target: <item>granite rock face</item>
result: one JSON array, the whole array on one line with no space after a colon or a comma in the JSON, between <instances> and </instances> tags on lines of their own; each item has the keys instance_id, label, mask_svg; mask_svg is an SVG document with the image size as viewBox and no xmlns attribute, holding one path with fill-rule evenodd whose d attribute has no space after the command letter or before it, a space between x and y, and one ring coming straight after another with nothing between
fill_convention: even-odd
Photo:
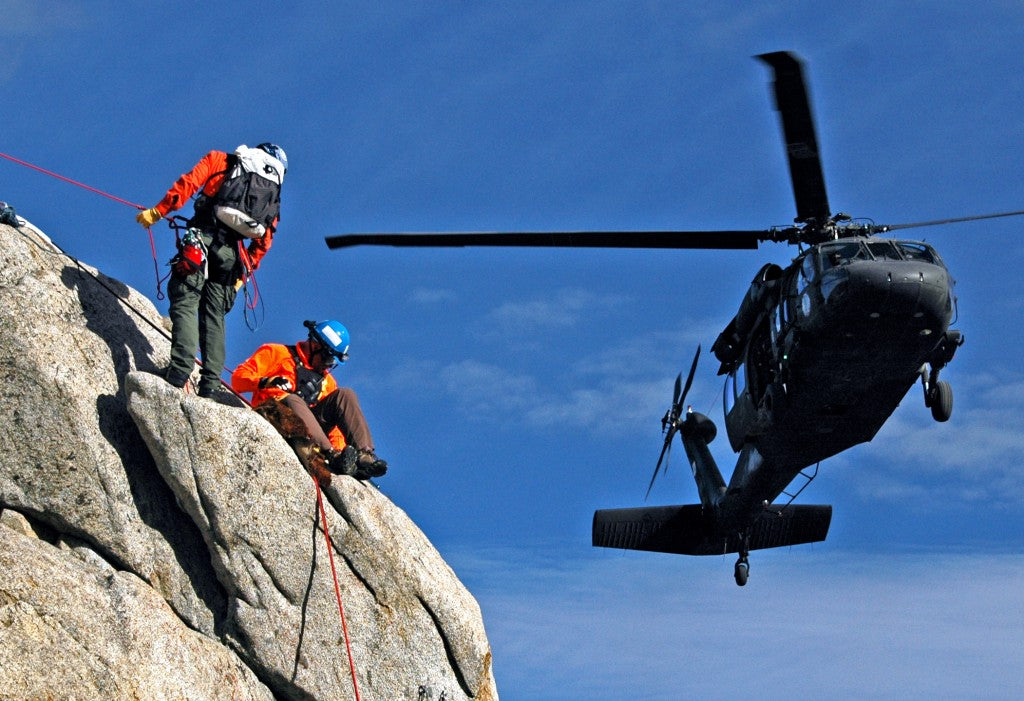
<instances>
[{"instance_id":1,"label":"granite rock face","mask_svg":"<svg viewBox=\"0 0 1024 701\"><path fill-rule=\"evenodd\" d=\"M418 699L422 688L447 699L497 699L489 648L478 604L414 523L371 484L337 476L321 494L279 433L247 407L201 399L169 387L155 372L168 363L169 339L158 312L144 296L54 248L40 232L0 225L0 379L7 391L0 401L0 698L353 699L353 672L363 699ZM346 646L331 565L332 558L349 638Z\"/></svg>"}]
</instances>

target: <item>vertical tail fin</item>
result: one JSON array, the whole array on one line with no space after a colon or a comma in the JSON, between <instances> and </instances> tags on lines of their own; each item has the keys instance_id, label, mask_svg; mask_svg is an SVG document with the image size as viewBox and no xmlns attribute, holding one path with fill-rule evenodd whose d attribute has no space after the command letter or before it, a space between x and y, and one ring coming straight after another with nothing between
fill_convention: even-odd
<instances>
[{"instance_id":1,"label":"vertical tail fin","mask_svg":"<svg viewBox=\"0 0 1024 701\"><path fill-rule=\"evenodd\" d=\"M680 429L680 434L694 478L696 482L702 506L706 508L716 505L726 491L726 484L716 463L708 448L708 444L716 437L717 431L715 424L705 415L689 411Z\"/></svg>"}]
</instances>

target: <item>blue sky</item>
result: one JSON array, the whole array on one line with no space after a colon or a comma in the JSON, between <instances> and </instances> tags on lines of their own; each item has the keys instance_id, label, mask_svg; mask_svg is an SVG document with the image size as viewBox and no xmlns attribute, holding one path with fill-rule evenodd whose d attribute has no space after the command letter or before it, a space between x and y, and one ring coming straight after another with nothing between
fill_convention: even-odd
<instances>
[{"instance_id":1,"label":"blue sky","mask_svg":"<svg viewBox=\"0 0 1024 701\"><path fill-rule=\"evenodd\" d=\"M945 373L957 396L952 421L935 425L915 388L873 442L825 462L802 501L834 504L833 526L825 544L754 554L747 588L732 583L732 557L699 559L592 549L588 540L593 509L640 505L660 448L660 418L670 402L673 378L727 324L760 264L788 261L795 251L772 243L755 252L325 249L323 236L353 231L767 228L792 221L794 205L766 69L752 55L790 49L805 58L832 209L889 224L1024 209L1024 85L1020 82L1024 8L1017 2L724 2L313 2L285 11L275 3L121 3L0 0L4 27L0 65L4 112L0 150L149 207L207 150L274 140L290 155L280 232L258 275L266 318L252 333L238 307L229 318L228 360L232 368L262 342L297 340L303 318L338 318L353 333L352 358L335 376L359 391L381 454L392 465L380 488L417 522L481 602L502 699L731 698L744 693L829 698L1018 698L1023 694L1024 502L1024 392L1020 218L924 229L958 280L959 322L967 342ZM74 255L152 296L156 290L149 244L131 209L4 161L0 163L0 196ZM696 502L697 494L679 449L651 504ZM720 420L721 381L705 356L689 396L696 409ZM170 231L157 229L160 267L173 253ZM711 447L727 474L735 461L722 440Z\"/></svg>"}]
</instances>

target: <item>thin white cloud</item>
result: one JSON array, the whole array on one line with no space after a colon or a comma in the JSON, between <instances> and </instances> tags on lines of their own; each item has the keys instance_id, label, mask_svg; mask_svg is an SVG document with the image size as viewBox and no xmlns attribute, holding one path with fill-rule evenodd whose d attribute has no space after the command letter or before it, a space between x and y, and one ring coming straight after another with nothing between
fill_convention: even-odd
<instances>
[{"instance_id":1,"label":"thin white cloud","mask_svg":"<svg viewBox=\"0 0 1024 701\"><path fill-rule=\"evenodd\" d=\"M1024 657L1019 641L1024 632L1024 588L1006 585L1024 578L1024 557L1018 554L970 555L932 553L873 555L832 551L825 547L755 552L750 584L741 590L731 581L732 558L686 558L654 554L596 551L596 556L545 558L513 550L451 559L480 601L494 652L496 678L503 697L519 701L558 698L564 701L631 698L657 699L762 697L827 698L1019 698L1024 692L1024 680L1018 672Z\"/></svg>"},{"instance_id":2,"label":"thin white cloud","mask_svg":"<svg viewBox=\"0 0 1024 701\"><path fill-rule=\"evenodd\" d=\"M690 354L702 337L708 335L707 324L687 323L684 330L655 332L626 339L620 346L592 349L557 367L517 364L510 368L495 362L472 358L445 364L421 360L392 367L387 385L415 393L449 398L457 411L472 420L513 422L535 428L550 427L583 429L602 434L651 433L670 403L675 372L686 372ZM688 401L700 412L718 411L720 390L712 372L718 363L706 352ZM575 301L567 306L579 311L595 303L597 296L573 293L559 299ZM504 314L514 317L524 312L531 305L506 305ZM559 323L572 323L568 316L559 319L557 313L547 318ZM614 304L610 299L596 302Z\"/></svg>"},{"instance_id":3,"label":"thin white cloud","mask_svg":"<svg viewBox=\"0 0 1024 701\"><path fill-rule=\"evenodd\" d=\"M427 305L435 305L456 302L458 299L458 295L454 290L447 288L417 288L412 291L411 297L411 301L418 304Z\"/></svg>"},{"instance_id":4,"label":"thin white cloud","mask_svg":"<svg viewBox=\"0 0 1024 701\"><path fill-rule=\"evenodd\" d=\"M1020 458L1024 453L1024 381L998 378L989 374L964 378L957 386L964 399L954 410L953 418L948 423L935 423L923 405L913 406L921 394L913 387L908 398L871 443L863 447L863 454L871 457L872 471L859 476L858 485L861 492L870 497L894 500L912 497L922 503L934 503L953 498L963 502L986 501L994 505L1017 504L1024 498L1024 482L1021 478ZM943 480L943 489L938 491L932 487L937 480Z\"/></svg>"},{"instance_id":5,"label":"thin white cloud","mask_svg":"<svg viewBox=\"0 0 1024 701\"><path fill-rule=\"evenodd\" d=\"M571 327L589 315L598 312L604 312L621 306L625 300L621 296L597 294L588 290L580 289L560 289L546 295L523 301L510 301L502 304L487 314L487 320L497 326L500 331L524 333L541 328L545 329Z\"/></svg>"},{"instance_id":6,"label":"thin white cloud","mask_svg":"<svg viewBox=\"0 0 1024 701\"><path fill-rule=\"evenodd\" d=\"M88 25L90 14L82 3L56 0L41 3L36 0L0 0L0 15L3 19L4 34L9 37L43 36L51 34L57 30L72 28L82 28Z\"/></svg>"},{"instance_id":7,"label":"thin white cloud","mask_svg":"<svg viewBox=\"0 0 1024 701\"><path fill-rule=\"evenodd\" d=\"M515 374L495 365L473 360L467 360L447 365L440 372L440 378L448 395L455 399L460 410L473 417L490 420L508 414L519 414L535 400L539 393L537 384L533 377Z\"/></svg>"},{"instance_id":8,"label":"thin white cloud","mask_svg":"<svg viewBox=\"0 0 1024 701\"><path fill-rule=\"evenodd\" d=\"M0 85L6 84L20 70L27 54L27 44L42 37L50 37L64 30L80 30L88 27L90 14L80 3L55 1L42 3L35 0L0 0L0 17L4 39L4 48L0 55Z\"/></svg>"}]
</instances>

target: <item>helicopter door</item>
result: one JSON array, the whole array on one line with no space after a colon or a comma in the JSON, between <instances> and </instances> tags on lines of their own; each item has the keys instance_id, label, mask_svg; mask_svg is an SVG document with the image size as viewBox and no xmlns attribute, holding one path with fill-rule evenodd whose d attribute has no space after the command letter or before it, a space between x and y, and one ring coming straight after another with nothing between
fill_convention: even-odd
<instances>
[{"instance_id":1,"label":"helicopter door","mask_svg":"<svg viewBox=\"0 0 1024 701\"><path fill-rule=\"evenodd\" d=\"M747 437L753 430L757 415L756 406L751 398L746 380L747 376L747 368L745 364L741 364L728 372L723 393L724 410L726 429L729 440L733 450L738 452L742 447Z\"/></svg>"}]
</instances>

